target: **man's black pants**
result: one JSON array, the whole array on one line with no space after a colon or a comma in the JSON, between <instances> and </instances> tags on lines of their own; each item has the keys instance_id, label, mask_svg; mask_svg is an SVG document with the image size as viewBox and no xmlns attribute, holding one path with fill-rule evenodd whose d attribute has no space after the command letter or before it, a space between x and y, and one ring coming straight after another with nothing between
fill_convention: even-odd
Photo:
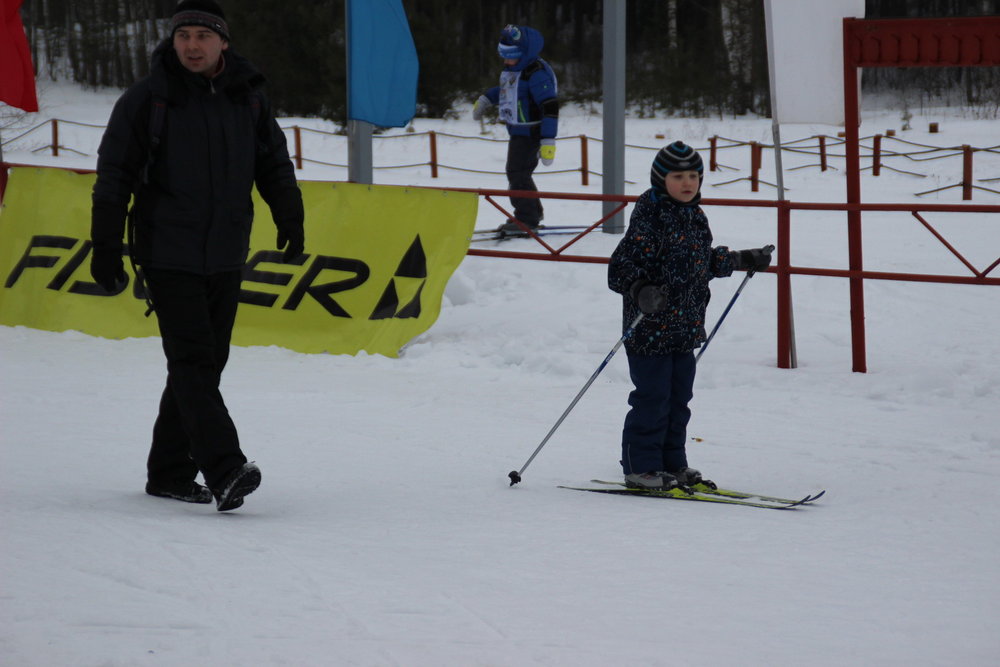
<instances>
[{"instance_id":1,"label":"man's black pants","mask_svg":"<svg viewBox=\"0 0 1000 667\"><path fill-rule=\"evenodd\" d=\"M511 135L509 139L506 170L510 190L538 191L532 176L539 160L538 152L540 147L540 139L532 136ZM511 197L511 203L514 209L514 217L526 224L533 227L537 226L543 217L543 208L539 199L535 198Z\"/></svg>"},{"instance_id":2,"label":"man's black pants","mask_svg":"<svg viewBox=\"0 0 1000 667\"><path fill-rule=\"evenodd\" d=\"M230 471L247 460L240 449L237 432L219 389L222 372L228 360L231 335L236 316L241 280L241 271L233 271L210 275L147 269L145 275L157 316L168 372L166 387L162 395L147 464L149 480L164 483L193 480L200 469L209 488L216 487Z\"/></svg>"}]
</instances>

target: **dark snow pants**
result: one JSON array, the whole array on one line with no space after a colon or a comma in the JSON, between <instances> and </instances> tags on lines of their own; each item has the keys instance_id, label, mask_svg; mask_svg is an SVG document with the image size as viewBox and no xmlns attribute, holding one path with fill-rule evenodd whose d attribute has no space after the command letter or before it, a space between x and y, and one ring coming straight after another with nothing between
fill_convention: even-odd
<instances>
[{"instance_id":1,"label":"dark snow pants","mask_svg":"<svg viewBox=\"0 0 1000 667\"><path fill-rule=\"evenodd\" d=\"M230 341L237 310L242 272L234 271L208 275L149 269L144 272L157 317L167 364L167 381L161 399L147 464L148 479L162 482L194 480L200 469L208 487L213 488L234 468L247 461L240 448L237 432L219 389L222 372L228 359Z\"/></svg>"},{"instance_id":2,"label":"dark snow pants","mask_svg":"<svg viewBox=\"0 0 1000 667\"><path fill-rule=\"evenodd\" d=\"M666 356L650 356L628 355L630 376L635 388L630 394L628 401L631 408L625 418L622 440L622 463L624 474L679 470L687 466L686 449L686 430L691 414L688 404L692 398L696 366L694 352L670 353Z\"/></svg>"},{"instance_id":3,"label":"dark snow pants","mask_svg":"<svg viewBox=\"0 0 1000 667\"><path fill-rule=\"evenodd\" d=\"M540 147L540 139L533 136L511 135L509 139L506 167L506 172L510 190L538 191L532 176L539 160L538 152ZM543 210L540 200L535 198L511 197L511 203L514 209L514 217L532 227L537 226L543 217Z\"/></svg>"}]
</instances>

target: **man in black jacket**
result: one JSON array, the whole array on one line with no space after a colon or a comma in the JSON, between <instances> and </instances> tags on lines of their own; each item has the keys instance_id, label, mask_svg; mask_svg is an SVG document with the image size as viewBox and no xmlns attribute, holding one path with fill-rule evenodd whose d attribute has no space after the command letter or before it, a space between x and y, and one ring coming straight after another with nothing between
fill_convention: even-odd
<instances>
[{"instance_id":1,"label":"man in black jacket","mask_svg":"<svg viewBox=\"0 0 1000 667\"><path fill-rule=\"evenodd\" d=\"M116 103L100 146L92 213L91 277L110 293L124 289L123 240L129 198L135 196L129 227L130 253L144 275L147 292L157 316L168 371L147 463L149 495L209 504L214 496L219 512L237 508L260 483L260 470L243 455L234 425L219 389L238 306L242 268L247 258L253 213L251 190L255 183L278 228L278 249L285 248L284 262L294 262L304 251L303 204L283 135L261 90L264 79L251 63L233 52L223 10L214 0L181 0L172 19L172 35L154 50L150 75L130 87ZM207 488L194 481L200 470Z\"/></svg>"}]
</instances>

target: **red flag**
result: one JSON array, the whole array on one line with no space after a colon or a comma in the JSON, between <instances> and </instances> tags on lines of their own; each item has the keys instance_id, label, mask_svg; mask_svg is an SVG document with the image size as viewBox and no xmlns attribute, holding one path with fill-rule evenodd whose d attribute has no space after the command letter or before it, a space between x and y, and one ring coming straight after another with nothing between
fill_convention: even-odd
<instances>
[{"instance_id":1,"label":"red flag","mask_svg":"<svg viewBox=\"0 0 1000 667\"><path fill-rule=\"evenodd\" d=\"M0 101L29 112L38 111L38 107L33 70L27 40L19 12L23 0L0 0Z\"/></svg>"}]
</instances>

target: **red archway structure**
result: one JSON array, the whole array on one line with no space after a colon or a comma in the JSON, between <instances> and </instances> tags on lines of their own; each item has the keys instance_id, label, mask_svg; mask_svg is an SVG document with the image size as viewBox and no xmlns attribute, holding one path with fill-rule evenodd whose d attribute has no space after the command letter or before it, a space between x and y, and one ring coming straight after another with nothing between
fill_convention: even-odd
<instances>
[{"instance_id":1,"label":"red archway structure","mask_svg":"<svg viewBox=\"0 0 1000 667\"><path fill-rule=\"evenodd\" d=\"M853 371L866 372L862 258L860 177L858 67L939 67L1000 66L1000 16L945 19L863 19L845 18L843 24L844 89L849 253L851 321Z\"/></svg>"}]
</instances>

